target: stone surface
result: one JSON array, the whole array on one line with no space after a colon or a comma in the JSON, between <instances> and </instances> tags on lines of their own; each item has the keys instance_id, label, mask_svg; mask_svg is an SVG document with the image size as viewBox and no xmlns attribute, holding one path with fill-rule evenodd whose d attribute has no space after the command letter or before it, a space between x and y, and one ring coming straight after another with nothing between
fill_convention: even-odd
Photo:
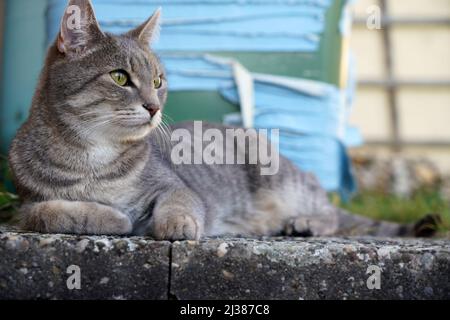
<instances>
[{"instance_id":1,"label":"stone surface","mask_svg":"<svg viewBox=\"0 0 450 320\"><path fill-rule=\"evenodd\" d=\"M256 240L252 239L211 239L198 242L158 242L145 238L131 238L55 235L45 235L13 232L0 229L0 299L323 299L388 299L423 299L450 298L450 240L421 241L416 240L350 239L286 239L276 238ZM79 266L81 274L81 290L68 290L67 282L73 274L66 272L71 265ZM367 280L372 274L366 272L370 266L381 267L380 289L368 289Z\"/></svg>"},{"instance_id":2,"label":"stone surface","mask_svg":"<svg viewBox=\"0 0 450 320\"><path fill-rule=\"evenodd\" d=\"M231 240L214 240L197 242L178 242L173 244L172 255L171 294L178 299L370 299L427 299L450 298L450 241L392 240L358 239L331 239L290 240L286 241ZM368 290L367 281L374 271L367 269L371 266L380 267L380 289Z\"/></svg>"},{"instance_id":3,"label":"stone surface","mask_svg":"<svg viewBox=\"0 0 450 320\"><path fill-rule=\"evenodd\" d=\"M170 242L158 242L137 238L80 237L61 235L47 235L4 233L0 235L0 299L167 299L168 281L167 272L169 264ZM81 289L68 290L67 282L71 276L75 274L73 270L67 269L72 265L78 266L80 270Z\"/></svg>"}]
</instances>

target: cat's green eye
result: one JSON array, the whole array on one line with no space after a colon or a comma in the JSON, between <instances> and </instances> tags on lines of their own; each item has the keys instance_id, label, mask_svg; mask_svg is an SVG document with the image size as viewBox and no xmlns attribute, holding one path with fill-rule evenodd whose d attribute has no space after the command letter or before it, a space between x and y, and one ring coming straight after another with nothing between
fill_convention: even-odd
<instances>
[{"instance_id":1,"label":"cat's green eye","mask_svg":"<svg viewBox=\"0 0 450 320\"><path fill-rule=\"evenodd\" d=\"M110 73L110 74L113 80L120 86L126 86L129 82L128 76L125 72L121 71L114 71Z\"/></svg>"},{"instance_id":2,"label":"cat's green eye","mask_svg":"<svg viewBox=\"0 0 450 320\"><path fill-rule=\"evenodd\" d=\"M159 77L155 78L153 82L155 90L156 89L160 89L162 86L162 80L161 76L157 76Z\"/></svg>"}]
</instances>

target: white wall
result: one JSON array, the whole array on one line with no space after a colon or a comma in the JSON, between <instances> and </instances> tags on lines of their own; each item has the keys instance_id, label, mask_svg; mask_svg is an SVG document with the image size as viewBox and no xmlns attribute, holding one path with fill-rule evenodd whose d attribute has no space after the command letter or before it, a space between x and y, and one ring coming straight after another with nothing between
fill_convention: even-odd
<instances>
[{"instance_id":1,"label":"white wall","mask_svg":"<svg viewBox=\"0 0 450 320\"><path fill-rule=\"evenodd\" d=\"M435 24L419 25L409 24L393 26L390 33L392 43L393 73L394 78L407 81L414 80L450 80L450 25ZM400 139L411 142L422 142L433 141L450 143L450 86L403 86L397 89L396 97L398 106ZM375 86L359 86L354 111L351 118L351 123L360 127L366 141L390 140L393 133L390 125L389 100L386 88ZM369 30L365 25L355 24L352 39L352 47L358 61L358 78L362 80L386 80L387 74L385 63L384 44L381 30ZM389 14L395 18L450 18L450 0L387 0ZM450 148L431 146L402 148L404 155L411 156L432 157L443 170L450 174ZM357 20L367 19L368 15L367 9L373 5L379 5L379 0L358 0L354 7L355 16ZM366 147L358 152L382 154L389 154L389 148L381 147Z\"/></svg>"}]
</instances>

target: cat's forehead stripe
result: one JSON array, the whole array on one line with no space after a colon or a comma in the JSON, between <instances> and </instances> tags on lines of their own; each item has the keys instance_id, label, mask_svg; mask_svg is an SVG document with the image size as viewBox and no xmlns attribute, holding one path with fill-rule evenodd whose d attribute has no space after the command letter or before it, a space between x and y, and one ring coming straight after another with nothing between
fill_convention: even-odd
<instances>
[{"instance_id":1,"label":"cat's forehead stripe","mask_svg":"<svg viewBox=\"0 0 450 320\"><path fill-rule=\"evenodd\" d=\"M157 68L156 64L151 63L150 60L152 57L150 54L141 50L136 50L130 58L130 62L131 68L133 73L137 74L141 74L143 73L148 74L148 73L152 74L156 72L157 72Z\"/></svg>"},{"instance_id":2,"label":"cat's forehead stripe","mask_svg":"<svg viewBox=\"0 0 450 320\"><path fill-rule=\"evenodd\" d=\"M130 58L130 62L131 70L133 73L137 73L137 70L138 72L140 66L139 65L134 56L131 56Z\"/></svg>"}]
</instances>

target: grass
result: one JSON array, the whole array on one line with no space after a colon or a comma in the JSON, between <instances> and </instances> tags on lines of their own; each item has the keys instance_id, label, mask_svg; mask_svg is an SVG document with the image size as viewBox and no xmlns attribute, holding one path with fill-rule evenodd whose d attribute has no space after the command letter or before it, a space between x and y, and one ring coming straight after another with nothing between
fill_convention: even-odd
<instances>
[{"instance_id":1,"label":"grass","mask_svg":"<svg viewBox=\"0 0 450 320\"><path fill-rule=\"evenodd\" d=\"M411 197L406 199L390 194L386 194L373 191L367 191L360 193L356 196L348 203L339 203L341 207L351 212L360 214L376 220L381 220L405 223L416 222L421 218L428 214L437 214L441 216L442 222L441 231L450 231L450 205L441 195L438 190L430 189L422 189L415 192Z\"/></svg>"},{"instance_id":2,"label":"grass","mask_svg":"<svg viewBox=\"0 0 450 320\"><path fill-rule=\"evenodd\" d=\"M10 181L10 177L7 164L7 160L5 156L0 155L0 224L9 221L14 215L17 209L19 202L18 197L14 194L8 191L6 184L6 181Z\"/></svg>"},{"instance_id":3,"label":"grass","mask_svg":"<svg viewBox=\"0 0 450 320\"><path fill-rule=\"evenodd\" d=\"M17 209L19 202L18 197L15 195L5 191L0 191L0 223L5 223L11 220L13 217ZM0 190L4 189L3 188L0 184Z\"/></svg>"}]
</instances>

